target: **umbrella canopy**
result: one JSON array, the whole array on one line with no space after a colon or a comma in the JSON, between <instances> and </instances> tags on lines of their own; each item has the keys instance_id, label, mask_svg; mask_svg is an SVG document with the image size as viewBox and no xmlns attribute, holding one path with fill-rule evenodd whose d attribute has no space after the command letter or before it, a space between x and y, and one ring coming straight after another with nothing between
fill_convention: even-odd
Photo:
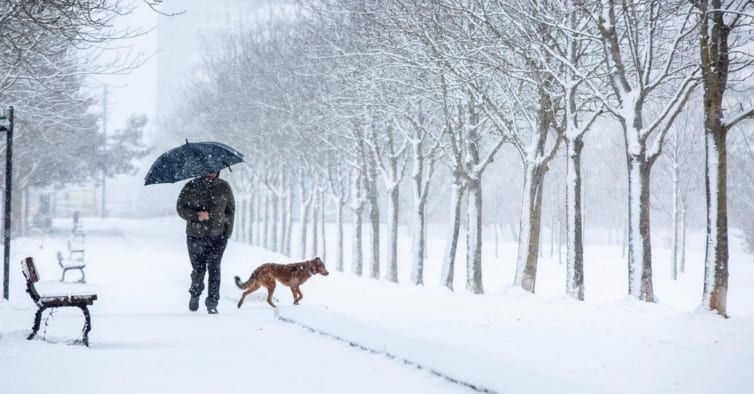
<instances>
[{"instance_id":1,"label":"umbrella canopy","mask_svg":"<svg viewBox=\"0 0 754 394\"><path fill-rule=\"evenodd\" d=\"M232 147L218 142L187 142L182 145L172 149L159 156L151 166L145 177L145 185L163 183L172 183L218 171L243 161L243 155Z\"/></svg>"}]
</instances>

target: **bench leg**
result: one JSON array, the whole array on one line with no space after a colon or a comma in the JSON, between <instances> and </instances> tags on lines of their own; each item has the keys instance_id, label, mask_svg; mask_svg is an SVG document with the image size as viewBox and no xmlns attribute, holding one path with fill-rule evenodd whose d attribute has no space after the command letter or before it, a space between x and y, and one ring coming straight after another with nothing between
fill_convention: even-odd
<instances>
[{"instance_id":1,"label":"bench leg","mask_svg":"<svg viewBox=\"0 0 754 394\"><path fill-rule=\"evenodd\" d=\"M80 305L79 307L82 311L84 315L85 319L85 324L83 330L83 342L87 347L89 346L88 337L88 333L90 332L91 328L91 320L89 311L87 306L85 305Z\"/></svg>"},{"instance_id":2,"label":"bench leg","mask_svg":"<svg viewBox=\"0 0 754 394\"><path fill-rule=\"evenodd\" d=\"M85 273L83 268L79 268L79 270L81 273L81 279L78 281L81 283L86 283L85 277Z\"/></svg>"},{"instance_id":3,"label":"bench leg","mask_svg":"<svg viewBox=\"0 0 754 394\"><path fill-rule=\"evenodd\" d=\"M35 315L34 325L33 326L31 334L27 337L27 341L33 339L36 335L40 327L41 321L41 317L43 313L47 308L48 307L40 307L37 311Z\"/></svg>"},{"instance_id":4,"label":"bench leg","mask_svg":"<svg viewBox=\"0 0 754 394\"><path fill-rule=\"evenodd\" d=\"M65 275L67 271L68 270L64 268L62 272L61 280L59 281L64 282L65 280Z\"/></svg>"}]
</instances>

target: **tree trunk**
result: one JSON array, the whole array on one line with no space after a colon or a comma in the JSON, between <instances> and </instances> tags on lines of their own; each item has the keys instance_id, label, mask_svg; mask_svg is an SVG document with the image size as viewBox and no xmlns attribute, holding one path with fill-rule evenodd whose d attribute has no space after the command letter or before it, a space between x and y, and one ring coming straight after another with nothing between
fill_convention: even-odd
<instances>
[{"instance_id":1,"label":"tree trunk","mask_svg":"<svg viewBox=\"0 0 754 394\"><path fill-rule=\"evenodd\" d=\"M293 192L290 187L286 199L286 228L287 230L285 235L284 244L284 254L287 256L292 256L291 243L293 228Z\"/></svg>"},{"instance_id":2,"label":"tree trunk","mask_svg":"<svg viewBox=\"0 0 754 394\"><path fill-rule=\"evenodd\" d=\"M467 265L466 290L476 294L483 294L482 271L482 196L481 182L477 181L468 185L468 201L469 201L467 213Z\"/></svg>"},{"instance_id":3,"label":"tree trunk","mask_svg":"<svg viewBox=\"0 0 754 394\"><path fill-rule=\"evenodd\" d=\"M727 318L728 262L727 188L727 149L726 144L727 130L723 123L723 97L727 88L730 59L729 37L732 27L725 24L724 13L719 11L722 7L721 0L696 2L703 13L700 42L700 51L704 90L705 136L706 168L705 186L707 212L705 268L705 275L702 305Z\"/></svg>"},{"instance_id":4,"label":"tree trunk","mask_svg":"<svg viewBox=\"0 0 754 394\"><path fill-rule=\"evenodd\" d=\"M426 203L429 190L429 182L432 176L434 165L434 159L429 158L429 164L425 172L425 158L422 154L421 142L422 138L416 138L412 143L412 174L411 178L413 194L413 214L410 222L411 226L412 247L411 251L412 255L410 282L418 286L423 286L424 282L424 263L426 256Z\"/></svg>"},{"instance_id":5,"label":"tree trunk","mask_svg":"<svg viewBox=\"0 0 754 394\"><path fill-rule=\"evenodd\" d=\"M254 229L255 227L254 236L254 246L262 246L262 193L258 192L254 196L254 208L255 214Z\"/></svg>"},{"instance_id":6,"label":"tree trunk","mask_svg":"<svg viewBox=\"0 0 754 394\"><path fill-rule=\"evenodd\" d=\"M425 219L425 204L422 200L418 205L414 207L414 217L412 221L412 266L410 280L414 285L423 286L424 282L424 258L426 246L425 243L426 224Z\"/></svg>"},{"instance_id":7,"label":"tree trunk","mask_svg":"<svg viewBox=\"0 0 754 394\"><path fill-rule=\"evenodd\" d=\"M245 210L244 221L244 234L243 241L248 244L252 244L253 222L254 218L253 205L253 201L251 196L247 197L249 198L244 199L244 206Z\"/></svg>"},{"instance_id":8,"label":"tree trunk","mask_svg":"<svg viewBox=\"0 0 754 394\"><path fill-rule=\"evenodd\" d=\"M259 236L258 227L259 215L258 192L256 192L251 195L249 203L249 235L250 244L255 245L255 246L259 244Z\"/></svg>"},{"instance_id":9,"label":"tree trunk","mask_svg":"<svg viewBox=\"0 0 754 394\"><path fill-rule=\"evenodd\" d=\"M546 168L541 165L528 164L525 172L518 246L517 269L513 285L519 286L528 291L535 293L539 243L540 241L541 209L543 178Z\"/></svg>"},{"instance_id":10,"label":"tree trunk","mask_svg":"<svg viewBox=\"0 0 754 394\"><path fill-rule=\"evenodd\" d=\"M362 276L363 272L363 255L362 232L362 214L364 209L363 190L363 176L356 172L352 184L353 189L352 196L353 226L352 235L352 271L355 275Z\"/></svg>"},{"instance_id":11,"label":"tree trunk","mask_svg":"<svg viewBox=\"0 0 754 394\"><path fill-rule=\"evenodd\" d=\"M551 219L550 226L550 242L549 257L553 259L555 249L556 237L556 228L555 226L557 218L557 193L553 193L551 196L551 211L550 209L551 214L550 221Z\"/></svg>"},{"instance_id":12,"label":"tree trunk","mask_svg":"<svg viewBox=\"0 0 754 394\"><path fill-rule=\"evenodd\" d=\"M365 195L368 205L368 214L370 227L371 249L371 260L368 266L368 274L370 278L376 279L380 279L380 214L377 187L377 164L373 155L364 153L363 163L364 175L364 187Z\"/></svg>"},{"instance_id":13,"label":"tree trunk","mask_svg":"<svg viewBox=\"0 0 754 394\"><path fill-rule=\"evenodd\" d=\"M654 302L652 275L649 197L650 166L642 155L628 154L629 214L628 266L629 286L629 295L648 302Z\"/></svg>"},{"instance_id":14,"label":"tree trunk","mask_svg":"<svg viewBox=\"0 0 754 394\"><path fill-rule=\"evenodd\" d=\"M270 249L270 244L269 239L270 217L269 219L271 209L270 208L270 198L269 193L265 193L264 202L263 228L263 235L262 244L265 249Z\"/></svg>"},{"instance_id":15,"label":"tree trunk","mask_svg":"<svg viewBox=\"0 0 754 394\"><path fill-rule=\"evenodd\" d=\"M280 254L285 254L285 243L286 235L288 230L287 225L287 205L288 193L284 193L279 197L280 223L280 232L278 240L279 250Z\"/></svg>"},{"instance_id":16,"label":"tree trunk","mask_svg":"<svg viewBox=\"0 0 754 394\"><path fill-rule=\"evenodd\" d=\"M308 221L310 208L311 204L311 200L307 199L306 200L302 194L301 198L303 199L300 204L300 233L299 256L302 259L306 259L307 253L307 243Z\"/></svg>"},{"instance_id":17,"label":"tree trunk","mask_svg":"<svg viewBox=\"0 0 754 394\"><path fill-rule=\"evenodd\" d=\"M680 239L679 194L679 167L676 157L673 163L672 174L672 212L671 212L673 227L672 252L671 275L673 280L677 280L679 268L679 243ZM676 141L675 143L677 147L677 131L674 135Z\"/></svg>"},{"instance_id":18,"label":"tree trunk","mask_svg":"<svg viewBox=\"0 0 754 394\"><path fill-rule=\"evenodd\" d=\"M451 185L450 217L442 270L440 284L453 291L454 286L454 266L458 241L459 237L461 218L461 209L465 188L457 178Z\"/></svg>"},{"instance_id":19,"label":"tree trunk","mask_svg":"<svg viewBox=\"0 0 754 394\"><path fill-rule=\"evenodd\" d=\"M237 210L237 214L240 219L237 223L238 229L237 231L234 231L234 236L238 241L243 242L246 240L247 230L247 198L243 198L240 200L239 209Z\"/></svg>"},{"instance_id":20,"label":"tree trunk","mask_svg":"<svg viewBox=\"0 0 754 394\"><path fill-rule=\"evenodd\" d=\"M336 211L337 232L336 235L336 270L340 272L344 272L344 245L343 212L343 208L346 202L342 199L338 198L337 202Z\"/></svg>"},{"instance_id":21,"label":"tree trunk","mask_svg":"<svg viewBox=\"0 0 754 394\"><path fill-rule=\"evenodd\" d=\"M272 210L270 225L269 246L268 248L273 251L277 252L281 251L278 248L278 227L280 216L279 201L279 197L275 192L271 192L270 203Z\"/></svg>"},{"instance_id":22,"label":"tree trunk","mask_svg":"<svg viewBox=\"0 0 754 394\"><path fill-rule=\"evenodd\" d=\"M313 198L311 214L312 214L312 235L311 248L312 252L310 258L312 258L319 255L319 240L318 236L319 228L319 213L320 205L319 196L317 192L313 190Z\"/></svg>"},{"instance_id":23,"label":"tree trunk","mask_svg":"<svg viewBox=\"0 0 754 394\"><path fill-rule=\"evenodd\" d=\"M246 242L250 244L254 244L254 238L255 230L254 232L255 214L255 207L254 202L255 200L254 195L257 193L252 192L252 194L248 197L247 202L247 209L248 207L247 214L248 220L247 227Z\"/></svg>"},{"instance_id":24,"label":"tree trunk","mask_svg":"<svg viewBox=\"0 0 754 394\"><path fill-rule=\"evenodd\" d=\"M324 190L320 192L320 200L321 204L320 215L320 226L321 232L320 236L321 242L321 252L319 256L323 261L327 261L326 228L325 230L326 220L326 198Z\"/></svg>"},{"instance_id":25,"label":"tree trunk","mask_svg":"<svg viewBox=\"0 0 754 394\"><path fill-rule=\"evenodd\" d=\"M387 190L388 196L388 204L389 218L388 229L389 233L388 238L388 243L387 258L385 274L385 279L391 282L398 283L398 265L397 261L398 241L399 201L399 189L397 185Z\"/></svg>"},{"instance_id":26,"label":"tree trunk","mask_svg":"<svg viewBox=\"0 0 754 394\"><path fill-rule=\"evenodd\" d=\"M362 276L363 272L363 257L362 234L362 219L363 205L361 204L354 210L353 219L353 234L352 257L352 273L358 276Z\"/></svg>"},{"instance_id":27,"label":"tree trunk","mask_svg":"<svg viewBox=\"0 0 754 394\"><path fill-rule=\"evenodd\" d=\"M583 147L583 142L580 137L573 140L566 140L567 160L566 198L567 254L567 262L566 295L581 301L584 300L583 242L581 187L582 187L581 170L581 154Z\"/></svg>"},{"instance_id":28,"label":"tree trunk","mask_svg":"<svg viewBox=\"0 0 754 394\"><path fill-rule=\"evenodd\" d=\"M629 200L630 199L626 198L624 206L624 212L623 216L624 222L622 228L622 234L621 257L626 257L628 247L629 229L629 222L630 220L628 212L629 210L628 205L629 207Z\"/></svg>"},{"instance_id":29,"label":"tree trunk","mask_svg":"<svg viewBox=\"0 0 754 394\"><path fill-rule=\"evenodd\" d=\"M681 253L680 260L680 272L683 273L685 272L686 242L686 208L685 197L683 203L684 204L681 213L681 234L680 249Z\"/></svg>"},{"instance_id":30,"label":"tree trunk","mask_svg":"<svg viewBox=\"0 0 754 394\"><path fill-rule=\"evenodd\" d=\"M703 298L703 305L723 316L727 317L728 262L727 187L727 167L726 134L721 125L716 129L705 121L708 125L705 130L706 164L706 175L705 184L707 203L707 220L704 291Z\"/></svg>"}]
</instances>

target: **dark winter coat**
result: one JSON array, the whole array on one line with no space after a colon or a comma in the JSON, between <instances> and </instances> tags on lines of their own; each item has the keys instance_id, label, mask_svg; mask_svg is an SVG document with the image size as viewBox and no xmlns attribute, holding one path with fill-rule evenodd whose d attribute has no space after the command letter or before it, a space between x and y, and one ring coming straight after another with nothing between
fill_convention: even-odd
<instances>
[{"instance_id":1,"label":"dark winter coat","mask_svg":"<svg viewBox=\"0 0 754 394\"><path fill-rule=\"evenodd\" d=\"M214 237L224 235L227 239L231 236L233 229L235 206L234 196L228 183L217 177L213 182L205 177L199 177L190 181L184 186L179 195L176 208L180 217L186 220L186 235L194 237ZM209 211L209 220L200 222L197 217L199 211Z\"/></svg>"}]
</instances>

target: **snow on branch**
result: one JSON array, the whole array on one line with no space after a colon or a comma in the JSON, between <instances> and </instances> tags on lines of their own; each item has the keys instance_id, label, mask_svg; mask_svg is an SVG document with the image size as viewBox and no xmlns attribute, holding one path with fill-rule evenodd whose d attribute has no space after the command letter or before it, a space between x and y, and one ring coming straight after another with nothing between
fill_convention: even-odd
<instances>
[{"instance_id":1,"label":"snow on branch","mask_svg":"<svg viewBox=\"0 0 754 394\"><path fill-rule=\"evenodd\" d=\"M732 115L729 120L723 119L723 127L727 130L729 130L741 121L754 118L754 107L753 107L746 110L742 110L737 113Z\"/></svg>"}]
</instances>

